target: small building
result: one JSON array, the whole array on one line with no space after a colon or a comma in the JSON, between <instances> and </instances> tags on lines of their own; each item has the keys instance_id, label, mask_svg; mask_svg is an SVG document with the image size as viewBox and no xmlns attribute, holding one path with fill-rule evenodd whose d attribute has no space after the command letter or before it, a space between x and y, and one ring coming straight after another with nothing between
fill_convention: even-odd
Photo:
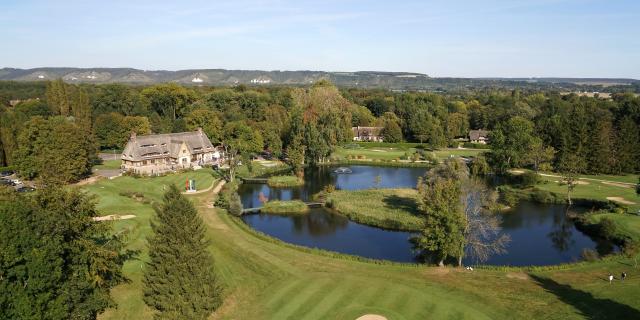
<instances>
[{"instance_id":1,"label":"small building","mask_svg":"<svg viewBox=\"0 0 640 320\"><path fill-rule=\"evenodd\" d=\"M366 141L381 142L383 141L382 132L383 127L362 127L358 126L356 127L352 127L353 135L353 141Z\"/></svg>"},{"instance_id":2,"label":"small building","mask_svg":"<svg viewBox=\"0 0 640 320\"><path fill-rule=\"evenodd\" d=\"M472 143L483 144L487 144L489 140L489 135L490 131L481 129L479 130L470 130L469 133L469 141Z\"/></svg>"},{"instance_id":3,"label":"small building","mask_svg":"<svg viewBox=\"0 0 640 320\"><path fill-rule=\"evenodd\" d=\"M154 175L180 169L193 168L197 168L206 165L220 166L223 161L223 155L219 148L213 146L206 134L199 127L198 131L177 133L138 136L133 132L123 151L121 169L126 171L144 175Z\"/></svg>"}]
</instances>

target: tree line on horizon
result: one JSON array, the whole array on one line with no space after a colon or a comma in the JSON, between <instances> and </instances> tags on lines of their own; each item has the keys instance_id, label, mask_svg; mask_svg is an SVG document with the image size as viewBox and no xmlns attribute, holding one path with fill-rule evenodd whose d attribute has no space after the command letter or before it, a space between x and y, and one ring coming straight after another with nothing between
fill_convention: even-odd
<instances>
[{"instance_id":1,"label":"tree line on horizon","mask_svg":"<svg viewBox=\"0 0 640 320\"><path fill-rule=\"evenodd\" d=\"M615 94L611 100L560 94L552 91L487 89L458 94L411 92L396 92L374 89L338 88L324 80L307 87L186 87L173 83L145 86L132 86L120 84L90 85L73 85L57 80L48 82L44 88L41 83L26 83L0 82L0 91L13 90L32 93L34 99L23 101L14 106L8 106L9 101L0 101L0 166L13 166L24 176L30 178L46 174L44 168L55 168L64 182L76 180L89 172L99 150L123 148L132 131L142 134L191 131L201 127L214 143L224 143L230 153L237 155L238 162L252 154L267 150L275 156L288 155L292 166L299 169L303 163L325 162L337 146L352 140L351 126L380 126L386 142L418 142L429 148L453 147L458 145L457 138L466 137L470 129L484 129L492 131L490 139L493 152L486 157L495 172L503 172L514 166L548 170L562 170L569 163L578 163L579 173L604 174L632 173L640 170L640 98L632 94ZM72 162L59 167L62 158Z\"/></svg>"}]
</instances>

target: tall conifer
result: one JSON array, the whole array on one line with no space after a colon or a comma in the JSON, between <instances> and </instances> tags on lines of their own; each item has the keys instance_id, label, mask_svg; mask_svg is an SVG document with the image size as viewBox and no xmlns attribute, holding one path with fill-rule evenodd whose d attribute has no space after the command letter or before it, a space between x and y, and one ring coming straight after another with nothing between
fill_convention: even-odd
<instances>
[{"instance_id":1,"label":"tall conifer","mask_svg":"<svg viewBox=\"0 0 640 320\"><path fill-rule=\"evenodd\" d=\"M147 265L144 278L145 288L144 299L146 304L156 310L155 319L204 319L221 304L221 288L214 272L212 257L207 249L209 242L206 238L204 225L192 203L182 195L176 186L171 186L164 196L163 204L156 208L157 219L151 224L154 234L149 240L149 249L150 261Z\"/></svg>"}]
</instances>

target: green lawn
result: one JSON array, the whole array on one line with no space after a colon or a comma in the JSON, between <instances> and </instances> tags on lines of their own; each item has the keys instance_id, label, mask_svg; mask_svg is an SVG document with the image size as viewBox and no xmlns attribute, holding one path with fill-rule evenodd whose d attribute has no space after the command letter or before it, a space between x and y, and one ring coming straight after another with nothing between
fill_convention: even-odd
<instances>
[{"instance_id":1,"label":"green lawn","mask_svg":"<svg viewBox=\"0 0 640 320\"><path fill-rule=\"evenodd\" d=\"M357 160L397 160L406 155L410 156L416 152L416 148L408 146L404 144L394 144L374 143L370 144L366 143L360 143L356 149L351 145L336 148L336 150L331 157L342 160L350 158ZM467 149L445 148L433 151L434 155L441 161L452 156L455 157L472 157L489 150L483 149Z\"/></svg>"},{"instance_id":2,"label":"green lawn","mask_svg":"<svg viewBox=\"0 0 640 320\"><path fill-rule=\"evenodd\" d=\"M93 166L93 169L118 169L121 167L122 161L120 160L103 160L101 164Z\"/></svg>"},{"instance_id":3,"label":"green lawn","mask_svg":"<svg viewBox=\"0 0 640 320\"><path fill-rule=\"evenodd\" d=\"M477 269L472 272L457 268L442 268L403 264L379 264L301 248L283 243L253 231L242 222L220 210L207 207L213 197L210 192L191 196L207 225L211 242L210 249L216 260L215 266L226 285L226 300L213 319L354 319L366 313L382 314L389 319L513 319L517 318L540 319L632 319L640 317L640 269L630 269L628 261L618 257L610 260L572 266L565 269L549 269L533 271L515 268L506 270ZM126 212L136 214L137 218L116 223L118 231L128 226L132 228L130 248L143 250L139 258L126 262L124 272L132 281L113 289L112 294L118 305L117 309L109 309L99 319L151 319L151 314L142 301L142 288L141 277L147 257L144 251L144 240L149 231L149 219L154 215L150 205L117 195L121 191L139 191L152 200L159 201L163 184L172 183L182 184L187 177L195 177L201 189L211 184L204 171L166 177L139 179L124 177L111 180L104 180L85 188L99 197L98 207L105 214ZM630 275L627 280L610 285L603 278L610 272L617 275L624 270Z\"/></svg>"},{"instance_id":4,"label":"green lawn","mask_svg":"<svg viewBox=\"0 0 640 320\"><path fill-rule=\"evenodd\" d=\"M572 193L572 198L593 199L606 202L608 201L607 197L617 197L629 202L629 204L621 204L627 207L632 211L640 210L640 199L635 192L634 188L612 184L604 182L589 180L580 180L581 184L577 185ZM542 183L537 184L536 187L542 190L544 190L565 195L567 194L567 186L560 183L561 178L557 177L551 177L541 176Z\"/></svg>"},{"instance_id":5,"label":"green lawn","mask_svg":"<svg viewBox=\"0 0 640 320\"><path fill-rule=\"evenodd\" d=\"M617 232L624 238L628 238L633 239L636 241L640 241L640 217L638 216L627 214L601 213L589 215L592 223L598 223L601 219L605 217L609 218L615 222Z\"/></svg>"},{"instance_id":6,"label":"green lawn","mask_svg":"<svg viewBox=\"0 0 640 320\"><path fill-rule=\"evenodd\" d=\"M123 268L124 274L130 279L131 283L119 286L112 291L112 295L118 306L118 310L111 310L104 314L102 318L117 319L150 319L151 315L144 305L140 289L142 284L143 261L147 260L146 245L146 238L151 230L148 222L155 215L151 205L118 194L124 191L139 192L143 194L145 199L155 202L160 202L166 185L175 184L183 189L187 179L195 179L197 190L204 189L212 185L213 177L210 170L203 170L151 178L134 178L125 176L110 180L104 179L95 184L83 187L83 189L98 197L97 209L104 215L117 214L121 215L130 214L136 215L136 218L112 222L101 222L105 223L113 223L115 229L119 232L127 232L128 249L141 251L139 256L126 262Z\"/></svg>"},{"instance_id":7,"label":"green lawn","mask_svg":"<svg viewBox=\"0 0 640 320\"><path fill-rule=\"evenodd\" d=\"M417 191L412 189L371 189L365 190L352 191L340 190L327 194L327 204L332 208L342 214L357 222L370 225L391 229L412 231L421 229L423 225L423 220L416 211L417 205Z\"/></svg>"}]
</instances>

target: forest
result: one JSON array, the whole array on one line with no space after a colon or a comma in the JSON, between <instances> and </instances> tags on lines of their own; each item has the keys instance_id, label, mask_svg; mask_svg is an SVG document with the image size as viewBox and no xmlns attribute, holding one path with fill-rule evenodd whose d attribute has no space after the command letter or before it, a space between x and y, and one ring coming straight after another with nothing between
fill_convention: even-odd
<instances>
[{"instance_id":1,"label":"forest","mask_svg":"<svg viewBox=\"0 0 640 320\"><path fill-rule=\"evenodd\" d=\"M618 93L607 99L531 89L481 89L459 93L395 92L382 89L339 88L324 79L306 87L267 86L253 87L242 85L231 87L184 86L172 83L143 86L116 84L68 84L60 80L45 82L0 82L0 166L14 168L24 177L33 178L50 174L66 182L77 180L90 171L98 150L122 149L132 131L141 134L179 132L203 128L213 142L228 145L233 152L243 157L266 151L278 157L286 157L294 168L326 161L336 147L352 140L351 126L381 126L385 142L418 142L430 149L458 146L458 138L466 137L470 129L489 129L491 152L486 159L496 173L515 167L594 174L634 173L640 171L640 98L632 93Z\"/></svg>"}]
</instances>

